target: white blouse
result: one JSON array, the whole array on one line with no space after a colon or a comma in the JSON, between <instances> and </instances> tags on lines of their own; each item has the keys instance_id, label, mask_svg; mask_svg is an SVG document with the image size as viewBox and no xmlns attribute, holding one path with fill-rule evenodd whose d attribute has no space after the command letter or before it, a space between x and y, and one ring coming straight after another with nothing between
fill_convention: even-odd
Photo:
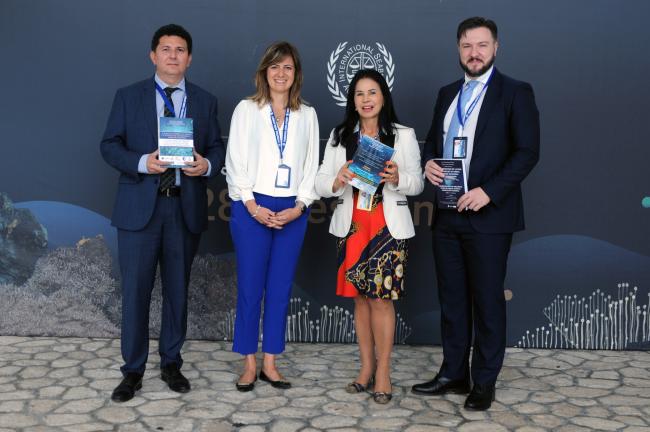
<instances>
[{"instance_id":1,"label":"white blouse","mask_svg":"<svg viewBox=\"0 0 650 432\"><path fill-rule=\"evenodd\" d=\"M313 107L302 104L298 111L291 111L288 123L287 139L282 163L291 167L291 180L288 188L276 187L276 177L280 163L280 154L270 116L271 110L269 104L259 105L251 100L245 99L238 104L233 113L230 128L225 166L229 195L233 201L254 199L253 192L276 197L296 196L296 199L308 205L319 198L314 189L315 178L318 169L319 147L319 127L316 113ZM281 138L285 124L279 130Z\"/></svg>"}]
</instances>

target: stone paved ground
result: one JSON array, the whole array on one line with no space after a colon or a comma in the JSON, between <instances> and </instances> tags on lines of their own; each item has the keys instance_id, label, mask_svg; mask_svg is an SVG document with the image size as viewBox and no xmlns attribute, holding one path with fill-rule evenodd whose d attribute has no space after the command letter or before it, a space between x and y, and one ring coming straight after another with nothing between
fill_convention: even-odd
<instances>
[{"instance_id":1,"label":"stone paved ground","mask_svg":"<svg viewBox=\"0 0 650 432\"><path fill-rule=\"evenodd\" d=\"M110 402L110 393L119 380L119 339L0 337L0 431L204 431L301 431L334 430L339 432L390 430L414 432L455 430L462 431L588 431L597 430L650 431L650 352L564 351L509 349L497 389L497 400L487 414L462 410L463 396L422 397L409 394L411 384L433 377L441 361L441 348L398 346L394 356L393 376L395 397L387 406L376 405L367 394L349 395L342 388L354 377L358 366L355 345L290 344L279 365L286 376L291 377L294 387L287 391L276 390L266 383L259 383L252 393L240 393L233 388L240 366L240 356L230 351L231 344L224 342L192 341L185 344L183 369L194 389L185 396L168 391L154 363L150 362L142 391L129 403L117 404ZM157 361L156 347L153 343L150 360Z\"/></svg>"}]
</instances>

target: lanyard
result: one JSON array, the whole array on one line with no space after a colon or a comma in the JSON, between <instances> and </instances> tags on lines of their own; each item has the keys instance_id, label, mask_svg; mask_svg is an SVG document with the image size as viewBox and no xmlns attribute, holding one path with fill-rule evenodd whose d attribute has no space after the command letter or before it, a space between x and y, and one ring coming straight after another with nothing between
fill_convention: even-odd
<instances>
[{"instance_id":1,"label":"lanyard","mask_svg":"<svg viewBox=\"0 0 650 432\"><path fill-rule=\"evenodd\" d=\"M461 85L458 97L456 111L459 122L461 126L461 130L464 129L466 123L469 117L473 111L482 95L488 87L494 72L494 68L485 84L482 89L474 100L470 104L464 116L462 116L461 109L461 101L463 92L464 82Z\"/></svg>"},{"instance_id":2,"label":"lanyard","mask_svg":"<svg viewBox=\"0 0 650 432\"><path fill-rule=\"evenodd\" d=\"M280 154L280 160L283 161L283 154L286 146L289 120L290 115L290 111L289 107L286 108L283 129L282 139L280 139L279 129L276 118L273 111L271 104L269 104L270 110L271 121L273 128L275 136L276 143L278 147Z\"/></svg>"},{"instance_id":3,"label":"lanyard","mask_svg":"<svg viewBox=\"0 0 650 432\"><path fill-rule=\"evenodd\" d=\"M155 84L156 88L163 101L167 108L172 114L175 117L177 117L174 109L173 102L169 99L164 91L157 82ZM185 95L182 102L180 112L179 118L185 118L186 114L187 96Z\"/></svg>"}]
</instances>

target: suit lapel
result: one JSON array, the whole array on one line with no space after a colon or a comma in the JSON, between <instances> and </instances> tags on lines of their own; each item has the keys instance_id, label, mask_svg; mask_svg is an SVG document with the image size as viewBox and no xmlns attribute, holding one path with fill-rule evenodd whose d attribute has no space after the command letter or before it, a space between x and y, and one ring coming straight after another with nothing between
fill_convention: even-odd
<instances>
[{"instance_id":1,"label":"suit lapel","mask_svg":"<svg viewBox=\"0 0 650 432\"><path fill-rule=\"evenodd\" d=\"M157 120L155 88L154 79L146 81L143 87L142 98L142 103L144 114L145 122L155 142L157 143Z\"/></svg>"},{"instance_id":2,"label":"suit lapel","mask_svg":"<svg viewBox=\"0 0 650 432\"><path fill-rule=\"evenodd\" d=\"M481 106L477 122L474 138L475 145L485 127L490 116L494 112L494 108L501 96L502 88L502 76L495 67L494 70L493 75L486 92L485 97Z\"/></svg>"},{"instance_id":3,"label":"suit lapel","mask_svg":"<svg viewBox=\"0 0 650 432\"><path fill-rule=\"evenodd\" d=\"M195 89L193 85L189 83L186 78L185 84L187 99L186 118L194 118L196 117L194 112L195 108L195 104L192 102L194 101Z\"/></svg>"}]
</instances>

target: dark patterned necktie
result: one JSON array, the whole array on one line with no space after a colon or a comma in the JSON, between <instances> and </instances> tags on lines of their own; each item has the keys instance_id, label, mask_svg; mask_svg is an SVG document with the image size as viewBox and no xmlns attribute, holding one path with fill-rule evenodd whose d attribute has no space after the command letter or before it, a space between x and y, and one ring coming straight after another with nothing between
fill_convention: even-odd
<instances>
[{"instance_id":1,"label":"dark patterned necktie","mask_svg":"<svg viewBox=\"0 0 650 432\"><path fill-rule=\"evenodd\" d=\"M175 168L169 168L161 174L160 181L159 190L165 190L175 186ZM174 91L178 90L178 88L172 87L166 87L164 91L170 103L173 105L173 102L171 96ZM174 117L173 113L168 109L167 104L163 103L164 109L164 117Z\"/></svg>"}]
</instances>

